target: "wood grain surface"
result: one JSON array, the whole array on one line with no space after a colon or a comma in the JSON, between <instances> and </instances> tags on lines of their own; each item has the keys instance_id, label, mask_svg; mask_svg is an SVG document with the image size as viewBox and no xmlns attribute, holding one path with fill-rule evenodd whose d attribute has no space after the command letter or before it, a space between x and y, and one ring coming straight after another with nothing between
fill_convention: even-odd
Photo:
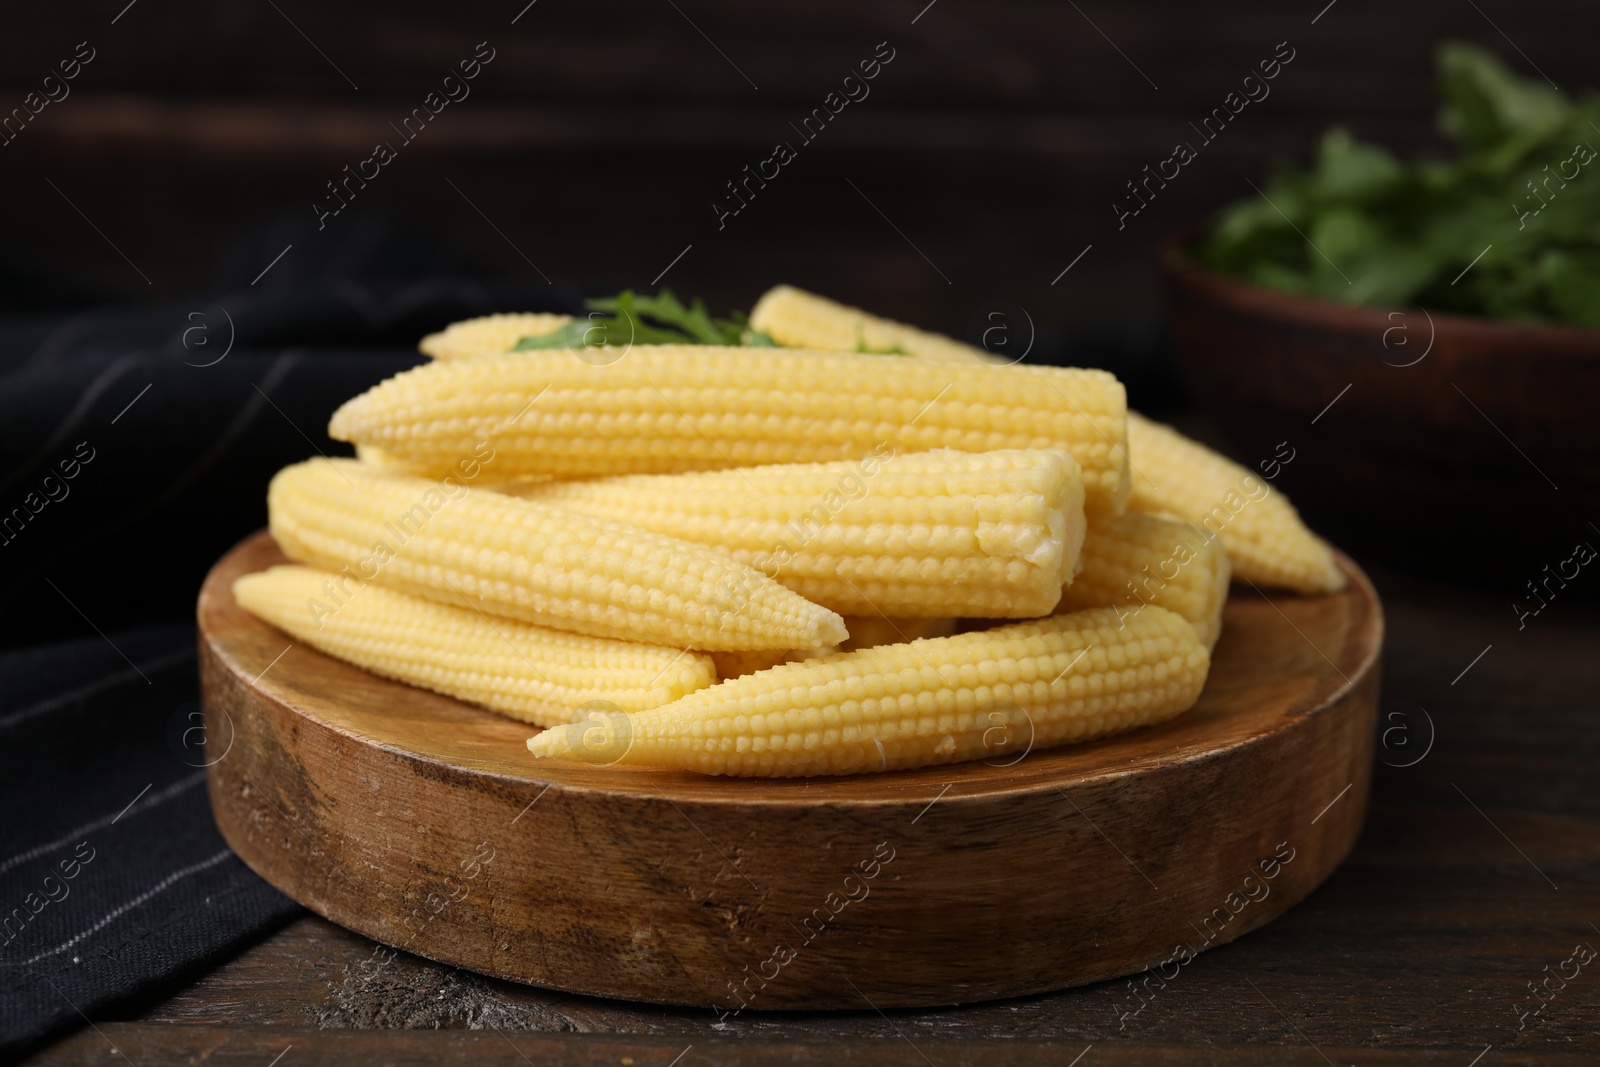
<instances>
[{"instance_id":1,"label":"wood grain surface","mask_svg":"<svg viewBox=\"0 0 1600 1067\"><path fill-rule=\"evenodd\" d=\"M1197 1065L1255 1067L1324 1067L1331 1063L1460 1067L1467 1062L1456 1051L1274 1045L1221 1049L1192 1045L1123 1045L998 1038L919 1047L904 1037L818 1040L740 1040L716 1036L687 1041L654 1035L568 1034L455 1031L394 1034L289 1028L249 1028L226 1026L180 1028L157 1024L125 1024L114 1028L119 1052L125 1051L132 1062L189 1062L174 1058L193 1056L195 1062L269 1063L275 1055L295 1056L300 1063L331 1064L373 1063L393 1067L449 1065L614 1067L618 1065L720 1067L785 1064L789 1067L884 1067L911 1064L959 1064L963 1067L1010 1067L1039 1064L1072 1066L1073 1055L1083 1055L1082 1066L1117 1067ZM88 1030L53 1049L48 1061L61 1065L101 1065L107 1062L105 1037ZM1588 1067L1595 1061L1584 1053L1512 1050L1490 1061L1500 1067Z\"/></svg>"},{"instance_id":2,"label":"wood grain surface","mask_svg":"<svg viewBox=\"0 0 1600 1067\"><path fill-rule=\"evenodd\" d=\"M234 605L231 579L282 560L269 538L259 534L218 563L199 602L203 702L213 735L232 744L209 774L213 808L225 838L256 871L316 912L392 946L496 976L587 994L738 1010L956 1004L1038 992L1158 968L1144 983L1172 981L1195 954L1262 925L1314 890L1347 854L1362 824L1370 775L1381 617L1375 594L1354 566L1350 592L1327 598L1235 596L1201 704L1174 722L1098 742L1012 758L880 775L788 781L733 780L649 770L531 762L522 745L528 726L373 676L298 645Z\"/></svg>"}]
</instances>

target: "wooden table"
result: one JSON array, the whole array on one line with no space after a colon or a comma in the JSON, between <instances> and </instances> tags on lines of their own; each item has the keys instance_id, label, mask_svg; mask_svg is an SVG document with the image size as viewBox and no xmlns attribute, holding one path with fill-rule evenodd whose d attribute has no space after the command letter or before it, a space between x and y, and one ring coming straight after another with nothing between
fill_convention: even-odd
<instances>
[{"instance_id":1,"label":"wooden table","mask_svg":"<svg viewBox=\"0 0 1600 1067\"><path fill-rule=\"evenodd\" d=\"M1307 901L1265 929L1199 957L1142 1007L1123 981L1016 1001L933 1011L745 1015L720 1026L712 1012L666 1009L550 993L481 978L404 955L374 969L372 943L315 918L305 918L159 1004L107 1017L40 1054L35 1063L106 1064L111 1042L134 1064L186 1062L303 1065L320 1063L631 1064L659 1066L737 1063L994 1065L1038 1061L1094 1067L1106 1064L1581 1064L1600 1060L1600 959L1539 1005L1528 987L1560 972L1578 944L1600 945L1600 605L1572 599L1554 603L1519 632L1506 596L1455 591L1379 570L1373 574L1388 609L1385 710L1410 710L1410 719L1390 718L1386 762L1376 773L1371 817L1350 861ZM1428 749L1424 719L1402 700L1425 708L1437 733Z\"/></svg>"}]
</instances>

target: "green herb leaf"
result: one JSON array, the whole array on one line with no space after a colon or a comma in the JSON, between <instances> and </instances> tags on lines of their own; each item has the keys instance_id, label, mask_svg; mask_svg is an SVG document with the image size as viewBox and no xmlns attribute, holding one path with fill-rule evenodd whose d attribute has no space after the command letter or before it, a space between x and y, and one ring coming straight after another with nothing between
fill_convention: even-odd
<instances>
[{"instance_id":1,"label":"green herb leaf","mask_svg":"<svg viewBox=\"0 0 1600 1067\"><path fill-rule=\"evenodd\" d=\"M628 289L616 296L586 300L590 314L548 334L520 339L512 350L595 347L631 344L687 344L772 347L776 345L769 336L749 328L746 314L735 311L725 318L712 318L702 300L696 299L687 307L666 287L655 297L641 296Z\"/></svg>"},{"instance_id":2,"label":"green herb leaf","mask_svg":"<svg viewBox=\"0 0 1600 1067\"><path fill-rule=\"evenodd\" d=\"M1514 75L1494 54L1465 43L1445 43L1437 53L1442 105L1438 123L1463 146L1456 158L1402 163L1381 147L1360 142L1339 128L1323 137L1309 169L1280 171L1263 184L1265 195L1242 200L1218 213L1210 235L1194 252L1199 260L1221 271L1281 290L1372 306L1422 306L1522 320L1600 325L1600 133L1600 99L1591 94L1575 103L1537 78Z\"/></svg>"},{"instance_id":3,"label":"green herb leaf","mask_svg":"<svg viewBox=\"0 0 1600 1067\"><path fill-rule=\"evenodd\" d=\"M1438 119L1441 130L1475 150L1487 150L1522 131L1547 132L1567 119L1571 106L1565 96L1541 81L1516 77L1492 52L1464 42L1444 42L1437 51L1436 60L1444 106Z\"/></svg>"},{"instance_id":4,"label":"green herb leaf","mask_svg":"<svg viewBox=\"0 0 1600 1067\"><path fill-rule=\"evenodd\" d=\"M560 348L580 348L588 346L586 335L592 324L582 319L576 319L547 334L521 338L513 347L512 351Z\"/></svg>"}]
</instances>

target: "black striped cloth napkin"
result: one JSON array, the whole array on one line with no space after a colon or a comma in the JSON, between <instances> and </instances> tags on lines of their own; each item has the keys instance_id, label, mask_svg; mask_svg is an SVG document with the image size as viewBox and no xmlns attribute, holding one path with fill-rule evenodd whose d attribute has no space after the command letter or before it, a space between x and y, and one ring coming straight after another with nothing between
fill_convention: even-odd
<instances>
[{"instance_id":1,"label":"black striped cloth napkin","mask_svg":"<svg viewBox=\"0 0 1600 1067\"><path fill-rule=\"evenodd\" d=\"M44 292L37 274L9 280L0 255L0 313L56 304L54 314L0 316L0 1061L67 1030L138 1010L286 922L300 910L232 855L211 821L204 765L217 757L199 728L192 605L206 569L230 546L265 523L265 484L277 468L319 452L348 452L323 433L338 403L419 360L416 338L453 320L504 309L572 310L576 295L558 287L488 281L448 250L370 216L319 233L291 224L267 224L232 247L216 282L190 301L71 308L72 294Z\"/></svg>"}]
</instances>

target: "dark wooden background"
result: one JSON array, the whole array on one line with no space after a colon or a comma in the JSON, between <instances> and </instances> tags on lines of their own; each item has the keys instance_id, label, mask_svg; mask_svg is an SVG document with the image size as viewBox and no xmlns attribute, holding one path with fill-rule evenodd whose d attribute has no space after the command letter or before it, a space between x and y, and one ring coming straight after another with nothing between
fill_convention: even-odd
<instances>
[{"instance_id":1,"label":"dark wooden background","mask_svg":"<svg viewBox=\"0 0 1600 1067\"><path fill-rule=\"evenodd\" d=\"M1436 145L1431 51L1441 37L1474 39L1568 90L1594 81L1600 7L1589 0L1421 0L1114 4L1104 0L866 0L747 5L717 0L475 2L96 0L88 4L14 5L0 16L0 115L87 39L98 58L0 154L0 275L76 278L86 291L130 298L193 292L240 229L285 217L283 244L300 241L325 182L362 158L482 40L498 51L464 102L450 105L356 201L434 232L507 275L645 288L686 248L664 282L722 307L744 306L773 281L790 281L957 334L988 300L1025 306L1044 333L1153 320L1161 307L1153 251L1166 234L1245 194L1275 158L1296 157L1333 121L1408 152ZM1119 985L956 1012L756 1017L725 1033L701 1016L539 994L402 958L384 989L353 989L351 974L371 945L310 918L173 997L100 1020L46 1053L42 1062L108 1062L107 1034L141 1064L221 1053L215 1062L330 1062L619 1062L718 1061L1003 1063L1044 1055L1064 1065L1093 1043L1083 1067L1099 1062L1477 1063L1591 1063L1600 1022L1594 985L1580 984L1541 1023L1519 1032L1512 1005L1597 922L1594 610L1565 602L1538 634L1516 634L1502 599L1383 580L1391 624L1385 696L1418 701L1439 717L1438 749L1415 769L1380 768L1369 831L1348 866L1283 922L1199 960L1193 978L1126 1038L1115 1026ZM1119 233L1110 207L1126 180L1157 160L1282 40L1298 50L1293 64L1144 212ZM719 233L710 206L725 181L758 160L884 39L897 58L747 209ZM445 1027L407 1042L363 1028Z\"/></svg>"},{"instance_id":2,"label":"dark wooden background","mask_svg":"<svg viewBox=\"0 0 1600 1067\"><path fill-rule=\"evenodd\" d=\"M645 287L688 245L694 245L663 281L723 305L744 305L775 279L809 286L956 333L989 299L1025 306L1044 331L1154 316L1160 303L1152 252L1162 236L1249 190L1273 158L1296 156L1332 121L1409 150L1433 139L1432 46L1445 35L1477 40L1567 89L1591 81L1600 8L1586 0L1401 2L1236 0L1227 4L935 0L862 0L750 5L714 0L549 0L479 3L136 0L15 7L0 34L0 107L10 109L84 39L98 51L63 102L51 104L0 155L0 256L30 269L77 273L121 295L192 291L229 235L285 209L308 220L326 181L357 161L484 39L497 53L464 102L449 105L361 194L356 206L383 210L434 230L507 273ZM1121 233L1109 205L1141 167L1155 162L1282 40L1298 51L1263 103L1253 104ZM852 104L720 233L709 205L725 181L759 159L884 39L898 52L863 103ZM1090 243L1094 248L1053 288L1050 281Z\"/></svg>"}]
</instances>

